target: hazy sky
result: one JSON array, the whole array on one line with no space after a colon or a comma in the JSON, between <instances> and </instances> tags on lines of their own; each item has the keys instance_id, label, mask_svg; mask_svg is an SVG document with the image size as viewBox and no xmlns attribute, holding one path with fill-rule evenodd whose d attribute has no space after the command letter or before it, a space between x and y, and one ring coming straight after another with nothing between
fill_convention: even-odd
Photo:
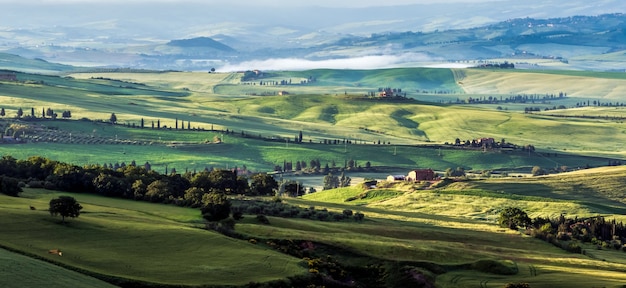
<instances>
[{"instance_id":1,"label":"hazy sky","mask_svg":"<svg viewBox=\"0 0 626 288\"><path fill-rule=\"evenodd\" d=\"M101 33L106 30L109 36L124 35L124 37L170 39L203 36L224 35L242 37L246 35L264 37L288 37L292 39L303 39L312 33L351 34L365 35L393 31L427 31L469 28L514 18L532 17L537 18L565 17L575 15L596 15L605 13L626 12L626 5L620 0L441 0L294 0L288 1L260 0L109 0L0 0L2 7L0 14L0 29L31 29L36 33L60 27L82 28L81 34L90 33L88 29L95 29Z\"/></svg>"},{"instance_id":2,"label":"hazy sky","mask_svg":"<svg viewBox=\"0 0 626 288\"><path fill-rule=\"evenodd\" d=\"M420 4L455 3L469 3L490 2L507 1L505 0L418 0L387 0L383 1L379 0L325 0L305 1L299 0L287 1L265 0L243 1L215 0L137 0L107 0L106 4L121 3L154 3L158 2L165 3L201 3L210 5L217 4L221 5L225 4L242 6L244 5L285 7L286 6L296 7L309 6L334 7L361 7L384 6L411 5ZM104 3L100 0L0 0L0 3L40 4L93 3Z\"/></svg>"}]
</instances>

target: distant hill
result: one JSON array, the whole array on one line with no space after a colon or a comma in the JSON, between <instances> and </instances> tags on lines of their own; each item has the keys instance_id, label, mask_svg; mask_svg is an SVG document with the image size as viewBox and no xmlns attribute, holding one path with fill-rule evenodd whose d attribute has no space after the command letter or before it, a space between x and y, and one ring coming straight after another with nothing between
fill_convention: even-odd
<instances>
[{"instance_id":1,"label":"distant hill","mask_svg":"<svg viewBox=\"0 0 626 288\"><path fill-rule=\"evenodd\" d=\"M199 37L195 38L178 40L173 40L166 44L169 46L174 46L184 48L210 48L221 51L226 52L235 52L235 49L219 42L211 38L207 37Z\"/></svg>"},{"instance_id":2,"label":"distant hill","mask_svg":"<svg viewBox=\"0 0 626 288\"><path fill-rule=\"evenodd\" d=\"M36 73L40 73L45 72L45 73L64 72L76 71L78 69L74 66L48 62L42 59L30 59L19 56L12 54L4 53L0 53L0 69L5 70L11 70Z\"/></svg>"},{"instance_id":3,"label":"distant hill","mask_svg":"<svg viewBox=\"0 0 626 288\"><path fill-rule=\"evenodd\" d=\"M626 14L616 13L594 16L578 16L546 19L516 18L492 24L463 29L420 31L418 27L407 27L407 31L366 34L336 34L324 32L301 34L289 29L270 27L255 35L258 41L240 35L218 34L208 37L200 37L167 41L128 42L128 39L121 38L105 42L88 42L96 48L75 47L71 45L35 45L23 46L18 43L16 47L7 44L2 51L32 58L39 58L57 62L113 68L151 69L156 70L206 70L236 65L234 71L259 69L264 70L290 70L270 65L277 59L296 59L309 61L307 68L332 68L324 60L353 59L361 61L363 57L378 56L388 57L371 64L371 68L439 65L443 62L455 62L470 66L482 61L508 61L516 64L516 68L609 71L624 71L623 63L626 59ZM18 67L8 67L0 61L0 69L20 69L31 67L54 71L64 71L71 68L55 66L45 67L20 60ZM28 39L35 36L17 29L14 34ZM271 67L259 67L258 60L267 61L260 64ZM343 66L355 69L363 67L350 67L351 62ZM273 37L270 32L282 35ZM326 35L319 39L317 33Z\"/></svg>"},{"instance_id":4,"label":"distant hill","mask_svg":"<svg viewBox=\"0 0 626 288\"><path fill-rule=\"evenodd\" d=\"M524 18L507 20L499 23L474 28L428 32L426 33L416 31L373 34L368 37L360 37L354 36L346 37L330 45L339 50L345 47L370 47L397 47L396 51L427 53L432 56L450 60L486 59L499 57L540 58L556 58L560 59L585 55L595 55L626 50L626 14L617 13L595 16L579 16L563 18L543 19Z\"/></svg>"}]
</instances>

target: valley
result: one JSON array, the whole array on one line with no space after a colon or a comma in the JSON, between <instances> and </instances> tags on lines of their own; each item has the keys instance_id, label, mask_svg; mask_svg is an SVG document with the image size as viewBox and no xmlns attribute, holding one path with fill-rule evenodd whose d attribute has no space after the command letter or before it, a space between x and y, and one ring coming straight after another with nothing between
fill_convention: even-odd
<instances>
[{"instance_id":1,"label":"valley","mask_svg":"<svg viewBox=\"0 0 626 288\"><path fill-rule=\"evenodd\" d=\"M0 265L0 287L44 286L145 287L573 287L622 287L626 281L624 220L626 211L625 143L624 73L533 68L529 63L546 59L537 58L514 62L518 68L433 68L335 69L212 71L186 71L72 67L0 53L4 69L0 73L0 129L4 132L0 148L0 191L15 196L0 195L0 256L12 267ZM70 195L83 206L79 217L61 221L48 211L52 198ZM529 223L503 225L502 214L513 206L527 213ZM390 180L415 170L433 169L437 177L414 181ZM572 55L571 61L622 61L622 55L614 52L595 56ZM266 191L260 192L256 176L267 176L276 182ZM213 207L228 204L226 218L215 220ZM452 41L427 45L464 46ZM526 43L528 51L548 48ZM344 187L330 183L339 174ZM62 249L63 257L48 252Z\"/></svg>"}]
</instances>

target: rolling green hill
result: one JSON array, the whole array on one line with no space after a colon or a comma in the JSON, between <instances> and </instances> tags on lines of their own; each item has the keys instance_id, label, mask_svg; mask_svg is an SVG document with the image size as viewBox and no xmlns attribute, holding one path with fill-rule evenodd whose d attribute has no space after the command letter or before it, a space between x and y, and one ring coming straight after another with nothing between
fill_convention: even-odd
<instances>
[{"instance_id":1,"label":"rolling green hill","mask_svg":"<svg viewBox=\"0 0 626 288\"><path fill-rule=\"evenodd\" d=\"M29 59L25 58L12 54L4 53L0 53L0 69L3 70L22 71L34 73L57 73L75 71L80 70L75 67L68 65L53 63L40 59Z\"/></svg>"},{"instance_id":2,"label":"rolling green hill","mask_svg":"<svg viewBox=\"0 0 626 288\"><path fill-rule=\"evenodd\" d=\"M545 91L551 89L550 83L573 83L569 89L586 89L599 81L609 81L605 89L620 90L624 80L614 73L537 72L408 68L379 70L319 70L292 72L272 72L265 81L279 81L289 79L317 79L306 85L250 85L240 82L241 73L85 73L62 77L37 74L17 73L18 82L0 82L0 99L8 119L21 107L27 117L33 108L35 117L41 118L42 111L50 107L57 112L71 110L73 120L82 118L106 122L114 112L120 124L138 127L143 118L145 130L80 121L36 121L31 124L47 129L53 136L46 146L31 143L18 146L1 145L1 152L25 158L39 153L60 161L78 163L150 162L161 169L165 166L194 169L245 165L252 169L269 170L284 161L308 161L318 158L323 162L342 163L349 158L379 166L410 168L417 166L439 169L462 166L472 169L526 169L538 165L546 168L563 166L576 167L605 165L612 159L624 159L624 152L621 146L625 136L620 118L626 115L620 107L590 107L556 110L532 114L517 112L529 105L553 106L559 103L536 103L502 104L506 109L496 109L495 105L454 105L419 101L402 98L384 98L363 96L379 88L406 85L407 97L417 97L417 89L432 82L439 89L451 89L460 82L465 89L494 89L499 93L510 93L514 81L518 87L533 87L529 82ZM522 155L444 149L443 153L436 147L415 147L411 145L453 143L456 138L464 141L487 137L520 145L533 145L544 154ZM181 127L213 131L175 131L176 120ZM565 104L591 100L584 98L567 97ZM221 145L204 145L216 137L224 138ZM301 130L304 144L290 143ZM340 140L339 145L318 145L325 140ZM74 139L71 153L66 153L71 132ZM290 91L289 96L272 95L281 90ZM618 118L579 117L584 115L609 116ZM262 137L273 141L259 141L250 138ZM458 97L462 94L448 94L440 97ZM484 97L491 94L472 94L472 97ZM576 155L600 156L605 158L580 157ZM159 124L167 129L150 129ZM149 150L136 143L150 144ZM263 90L272 94L261 97ZM345 138L354 146L343 144ZM187 145L170 145L179 142ZM436 99L438 94L428 94Z\"/></svg>"},{"instance_id":3,"label":"rolling green hill","mask_svg":"<svg viewBox=\"0 0 626 288\"><path fill-rule=\"evenodd\" d=\"M354 273L356 268L379 264L388 274L403 266L416 268L432 276L440 287L484 287L485 283L499 288L508 283L528 283L533 287L571 287L572 283L585 286L618 287L625 281L626 264L621 251L588 247L585 255L566 252L547 243L495 225L494 218L501 208L512 205L522 207L533 216L557 215L566 212L568 216L586 217L600 214L623 221L624 201L625 191L608 187L620 187L626 172L623 166L581 171L545 177L496 179L453 183L445 187L416 191L407 184L386 188L366 190L357 187L317 192L301 198L284 198L284 202L323 213L327 211L341 212L346 209L365 213L365 221L323 221L308 219L269 217L269 224L260 224L253 215L246 215L234 228L244 237L255 239L259 244L229 238L201 229L199 210L80 194L62 194L73 196L85 207L79 217L64 225L45 211L48 200L61 194L50 191L27 189L19 199L0 195L0 223L8 233L0 234L0 245L115 283L131 280L138 284L159 283L165 285L245 285L252 281L259 283L290 276L308 274L302 260L276 252L268 247L289 247L284 243L307 243L311 253L335 260ZM498 273L494 263L508 267L511 275ZM49 249L62 249L63 257L47 254ZM31 260L11 256L20 266ZM491 268L478 268L482 261L489 261ZM345 201L360 194L366 194L357 201ZM401 283L392 277L385 283ZM382 276L374 273L368 277Z\"/></svg>"},{"instance_id":4,"label":"rolling green hill","mask_svg":"<svg viewBox=\"0 0 626 288\"><path fill-rule=\"evenodd\" d=\"M112 288L117 286L115 286L100 280L38 260L3 249L0 249L0 268L2 272L0 272L0 285L7 288L28 287L56 287L60 288L69 287L87 286L92 287L108 287Z\"/></svg>"},{"instance_id":5,"label":"rolling green hill","mask_svg":"<svg viewBox=\"0 0 626 288\"><path fill-rule=\"evenodd\" d=\"M265 282L305 273L299 259L202 229L202 221L198 210L120 200L89 195L73 195L84 208L79 218L70 221L68 225L62 225L46 211L49 200L60 195L28 189L21 199L1 196L0 212L3 232L0 238L0 244L66 267L73 267L79 271L116 283L131 281L139 283L159 283L173 285L242 285L252 282ZM62 249L63 256L47 254L50 249ZM37 210L30 210L28 206L34 206Z\"/></svg>"}]
</instances>

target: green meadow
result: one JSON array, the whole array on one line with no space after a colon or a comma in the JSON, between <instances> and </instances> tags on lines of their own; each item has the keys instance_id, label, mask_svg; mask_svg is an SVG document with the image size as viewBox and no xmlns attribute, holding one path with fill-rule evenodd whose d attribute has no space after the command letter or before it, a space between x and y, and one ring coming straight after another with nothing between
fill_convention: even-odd
<instances>
[{"instance_id":1,"label":"green meadow","mask_svg":"<svg viewBox=\"0 0 626 288\"><path fill-rule=\"evenodd\" d=\"M520 206L532 216L556 216L562 213L582 217L599 215L624 221L623 181L626 170L622 167L589 170L535 178L505 178L454 183L442 188L421 190L406 184L394 187L368 190L356 187L322 191L299 198L283 198L286 203L311 209L341 212L346 209L365 213L363 222L344 221L334 222L304 219L269 217L269 224L260 224L253 215L246 215L236 225L235 230L246 238L256 239L259 243L234 239L204 230L199 211L195 209L78 194L59 193L45 190L27 189L18 199L0 195L0 221L4 232L0 237L0 244L14 251L109 281L133 281L163 285L242 285L252 282L265 282L309 273L301 259L279 253L262 243L274 239L313 241L313 248L330 255L345 265L357 267L375 263L402 263L419 267L439 267L435 276L437 287L502 287L507 283L528 283L533 287L571 287L572 283L586 287L621 287L626 279L626 264L623 260L623 252L609 248L599 250L589 245L587 255L568 253L547 243L495 225L498 210L511 205ZM59 195L72 195L84 206L82 214L65 225L46 211L47 201ZM479 268L483 260L495 261L517 273L506 275ZM46 263L34 263L32 268L45 273L51 267ZM30 263L30 258L10 254L9 259L21 263ZM63 257L47 254L49 249L62 249ZM43 277L30 279L36 285L46 283L49 279ZM576 191L584 182L585 190ZM357 195L359 200L348 200ZM70 275L66 281L74 281Z\"/></svg>"},{"instance_id":2,"label":"green meadow","mask_svg":"<svg viewBox=\"0 0 626 288\"><path fill-rule=\"evenodd\" d=\"M35 271L29 286L47 286L47 274L60 273L70 286L83 280L95 287L108 285L97 280L76 275L75 271L115 283L126 281L148 285L214 286L242 286L252 282L265 282L310 274L304 260L278 252L264 244L271 239L310 240L348 266L362 267L374 263L389 265L434 265L445 270L436 276L437 287L503 287L506 283L523 282L538 287L620 287L626 283L626 265L621 251L586 247L587 255L568 253L545 242L496 226L497 213L507 206L519 206L533 217L562 215L584 217L601 215L623 221L626 209L623 166L587 169L625 158L626 131L620 117L626 117L622 107L588 107L523 114L525 104L489 105L446 105L447 100L473 95L479 97L568 92L567 105L581 101L619 101L625 86L622 74L589 72L403 68L376 70L324 70L270 72L263 78L241 82L242 73L145 72L139 73L69 72L58 75L17 73L18 82L0 82L0 107L7 111L0 123L3 130L15 123L31 126L20 135L30 140L22 144L0 144L0 154L22 159L39 156L78 165L116 163L149 163L159 172L174 168L180 173L208 168L246 167L254 171L270 171L285 161L319 161L340 166L353 159L363 168L367 162L380 172L421 168L444 169L462 167L471 172L495 171L513 174L529 172L533 166L577 171L541 177L498 177L451 183L445 187L424 189L424 184L406 184L368 190L356 186L313 193L300 198L284 198L289 205L339 212L348 209L365 214L364 222L341 221L331 222L268 216L270 225L260 225L253 215L245 215L234 229L244 237L259 240L257 245L205 230L200 212L196 209L26 188L19 198L0 196L0 245L19 254L0 250L0 257ZM49 200L60 195L72 195L85 207L80 216L63 225L46 211ZM487 137L537 149L533 152L450 148L445 144ZM367 96L384 88L401 88L407 98L383 98ZM72 111L71 119L40 119L46 108ZM481 260L489 260L517 274L503 275L480 268ZM27 117L33 108L36 119L21 122L13 119L20 107ZM0 286L7 287L23 274L14 274L0 279ZM292 80L293 85L260 85L259 81L276 82ZM46 253L51 249L63 249L63 257ZM303 135L302 143L293 143L300 131ZM107 123L114 112L118 124ZM316 79L308 84L295 85L306 79ZM540 105L561 105L557 101ZM56 270L60 266L74 271ZM338 139L338 144L323 144Z\"/></svg>"},{"instance_id":3,"label":"green meadow","mask_svg":"<svg viewBox=\"0 0 626 288\"><path fill-rule=\"evenodd\" d=\"M620 89L623 79L608 73L539 72L404 68L399 69L342 71L324 70L271 72L264 81L292 80L315 78L315 82L304 85L243 85L240 73L147 72L143 73L80 73L64 76L18 73L19 82L3 82L0 86L0 100L8 118L13 117L19 107L29 116L33 107L35 117L40 117L44 109L51 108L58 112L70 109L73 119L87 119L107 122L112 112L116 114L119 125L139 126L142 119L146 128L159 124L167 129L132 129L83 121L37 121L38 125L64 131L67 139L72 132L75 139L72 153L55 145L2 146L3 153L24 157L41 154L77 164L123 162L153 163L162 168L166 165L179 169L202 169L208 166L243 166L266 170L285 161L308 161L319 157L321 161L341 163L347 159L353 159L379 166L448 168L461 166L473 169L516 169L538 165L546 168L561 166L577 167L604 165L610 159L623 158L624 154L621 144L626 136L622 123L613 119L556 117L551 114L580 116L587 115L623 117L624 109L601 107L590 107L525 114L518 112L523 104L510 105L512 110L498 110L492 105L448 105L412 100L420 94L416 91L427 86L433 89L471 91L470 86L495 89L498 94L513 93L507 81L526 83L541 79L555 77L551 83L609 81L605 89ZM461 141L489 137L521 145L533 144L539 151L558 152L560 159L515 155L495 155L487 153L448 151L441 153L413 145L452 143L458 137ZM382 87L402 87L409 99L383 99L363 96ZM85 137L151 142L150 150L140 146L100 144L87 141ZM567 91L570 95L577 89L587 89L585 84L572 85L569 89L553 89L544 82L543 92ZM317 145L325 139L347 140L356 145ZM242 134L284 141L270 142L238 137ZM264 91L283 91L290 91L289 95L258 96ZM183 131L174 129L178 120L180 127L213 131ZM213 141L215 137L224 138L221 145L199 145ZM291 143L301 130L304 144ZM532 93L534 88L520 84L525 93ZM599 156L607 159L587 158L581 156ZM195 145L170 145L182 142ZM238 135L223 133L226 129ZM598 100L606 96L598 92Z\"/></svg>"},{"instance_id":4,"label":"green meadow","mask_svg":"<svg viewBox=\"0 0 626 288\"><path fill-rule=\"evenodd\" d=\"M0 212L3 230L0 241L3 246L64 266L78 268L80 272L106 279L128 279L139 282L175 285L241 285L251 282L265 282L305 273L306 271L298 259L243 241L238 241L203 229L202 219L198 210L171 206L120 200L89 195L73 195L84 208L79 218L71 220L67 225L60 224L59 219L50 216L46 209L49 200L61 194L28 190L19 198L2 197ZM63 257L47 253L52 249L63 250ZM37 210L30 210L28 206L35 206ZM43 284L47 279L41 279Z\"/></svg>"},{"instance_id":5,"label":"green meadow","mask_svg":"<svg viewBox=\"0 0 626 288\"><path fill-rule=\"evenodd\" d=\"M3 287L39 287L43 286L50 287L60 287L58 288L83 286L96 287L117 287L106 282L42 261L12 252L4 249L0 249L0 267L1 283Z\"/></svg>"}]
</instances>

